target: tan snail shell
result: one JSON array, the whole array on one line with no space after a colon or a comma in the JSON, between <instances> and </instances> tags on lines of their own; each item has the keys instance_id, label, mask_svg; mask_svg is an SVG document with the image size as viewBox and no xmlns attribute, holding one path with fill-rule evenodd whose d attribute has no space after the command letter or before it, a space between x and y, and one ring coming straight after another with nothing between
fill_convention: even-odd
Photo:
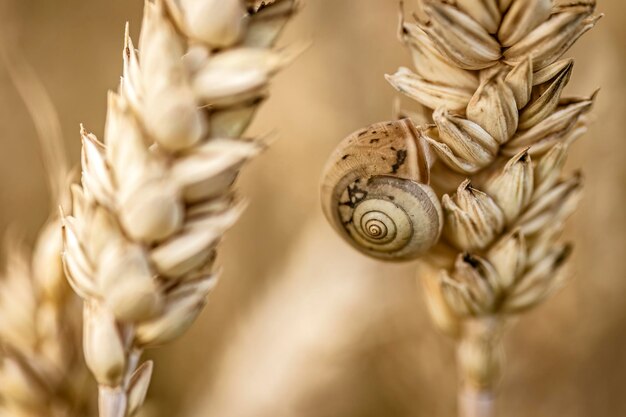
<instances>
[{"instance_id":1,"label":"tan snail shell","mask_svg":"<svg viewBox=\"0 0 626 417\"><path fill-rule=\"evenodd\" d=\"M443 225L443 217L440 203L432 188L428 185L430 171L427 144L409 118L398 121L378 123L350 135L342 141L332 155L324 172L321 189L323 211L335 229L353 246L367 255L384 260L397 261L417 258L437 242Z\"/></svg>"}]
</instances>

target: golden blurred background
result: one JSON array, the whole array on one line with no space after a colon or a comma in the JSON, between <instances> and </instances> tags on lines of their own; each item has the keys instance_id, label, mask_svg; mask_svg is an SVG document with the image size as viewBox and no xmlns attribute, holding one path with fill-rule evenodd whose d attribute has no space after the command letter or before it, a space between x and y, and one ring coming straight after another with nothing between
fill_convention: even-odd
<instances>
[{"instance_id":1,"label":"golden blurred background","mask_svg":"<svg viewBox=\"0 0 626 417\"><path fill-rule=\"evenodd\" d=\"M151 416L283 417L454 416L455 408L454 344L430 325L412 264L395 265L373 262L354 252L335 235L321 217L318 199L318 179L326 158L340 139L359 127L390 118L394 92L382 76L409 62L408 54L396 40L397 0L310 0L286 32L281 44L312 40L310 49L274 82L272 96L259 115L251 133L278 132L279 141L245 170L239 187L251 203L242 221L228 234L220 256L225 272L205 311L190 332L176 342L151 353L157 364L149 402ZM581 95L602 87L595 113L597 121L588 135L575 146L569 161L570 169L584 168L587 192L579 210L569 223L569 237L576 243L574 277L564 289L538 309L522 317L506 336L507 358L498 407L504 416L626 416L626 234L626 218L622 204L626 204L626 144L622 126L626 121L626 4L620 0L598 0L605 18L570 51L577 61L568 94ZM76 164L80 148L78 123L99 134L103 131L107 90L116 88L121 70L121 52L124 21L130 21L133 35L138 35L143 1L0 0L3 41L19 48L38 73L60 115L68 158ZM0 69L0 233L14 226L32 240L50 212L46 178L33 125L5 70Z\"/></svg>"}]
</instances>

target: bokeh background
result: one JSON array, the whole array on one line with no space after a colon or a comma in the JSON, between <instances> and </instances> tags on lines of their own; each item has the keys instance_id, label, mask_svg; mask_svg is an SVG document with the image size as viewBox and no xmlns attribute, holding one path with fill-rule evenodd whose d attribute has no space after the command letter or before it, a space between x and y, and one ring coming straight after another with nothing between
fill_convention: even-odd
<instances>
[{"instance_id":1,"label":"bokeh background","mask_svg":"<svg viewBox=\"0 0 626 417\"><path fill-rule=\"evenodd\" d=\"M151 416L285 417L454 416L455 391L454 344L435 330L429 322L412 264L395 265L372 262L348 248L321 218L318 200L318 179L326 158L340 139L361 126L390 118L394 92L382 76L409 62L408 54L395 39L398 5L395 0L308 0L305 8L285 32L282 44L312 40L312 45L298 61L274 81L272 97L260 113L251 133L278 132L279 140L244 171L239 187L251 202L246 215L228 235L220 255L225 272L206 309L190 332L178 341L151 353L157 362L148 411ZM567 93L583 96L602 86L595 112L597 120L589 134L575 145L569 160L570 169L584 168L587 195L569 224L568 235L575 243L574 276L565 289L524 317L506 334L507 361L498 406L506 417L567 415L573 417L626 415L626 221L626 140L623 128L626 121L626 4L620 0L599 0L599 9L607 16L570 51L577 61ZM79 153L78 123L99 134L103 131L107 89L116 88L121 69L121 50L124 21L131 21L132 33L138 33L143 2L139 0L0 0L2 41L16 46L35 68L60 114L68 157L76 164ZM50 212L46 178L33 125L5 70L0 68L0 233L14 226L32 240Z\"/></svg>"}]
</instances>

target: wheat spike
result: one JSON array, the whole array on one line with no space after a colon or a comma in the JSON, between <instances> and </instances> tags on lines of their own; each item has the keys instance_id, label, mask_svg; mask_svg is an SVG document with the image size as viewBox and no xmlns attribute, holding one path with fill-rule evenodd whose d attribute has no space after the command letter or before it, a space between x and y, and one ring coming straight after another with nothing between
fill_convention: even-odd
<instances>
[{"instance_id":1,"label":"wheat spike","mask_svg":"<svg viewBox=\"0 0 626 417\"><path fill-rule=\"evenodd\" d=\"M431 123L420 126L438 159L432 177L437 191L441 194L445 220L443 239L422 262L420 272L434 320L444 330L458 337L458 357L461 379L460 416L493 416L493 389L498 379L501 359L500 337L506 318L535 306L562 285L564 267L571 252L571 245L559 242L564 222L576 207L582 185L579 173L562 178L562 170L569 146L588 129L588 116L596 96L564 98L562 92L572 73L573 60L561 57L580 36L595 25L600 16L594 14L595 1L586 1L567 4L554 3L550 0L458 0L454 1L422 0L424 15L411 24L401 17L400 38L411 52L415 65L414 71L404 67L386 78L395 88L422 105L420 117Z\"/></svg>"},{"instance_id":2,"label":"wheat spike","mask_svg":"<svg viewBox=\"0 0 626 417\"><path fill-rule=\"evenodd\" d=\"M41 229L33 251L28 250L20 239L10 233L6 238L4 255L6 264L0 274L0 417L34 417L44 415L54 417L77 417L87 415L89 406L83 385L88 373L80 354L80 320L76 317L81 308L66 282L61 258L62 236L59 215L53 215ZM63 151L63 142L59 119L51 100L32 67L26 62L18 49L8 44L0 44L0 56L30 115L37 131L47 173L53 203L67 206L67 194L62 191L67 186L68 170Z\"/></svg>"},{"instance_id":3,"label":"wheat spike","mask_svg":"<svg viewBox=\"0 0 626 417\"><path fill-rule=\"evenodd\" d=\"M293 0L258 1L226 0L157 0L146 2L138 51L126 31L123 76L118 92L110 92L104 142L82 128L82 187L73 186L73 214L64 216L64 260L71 285L84 300L84 351L87 363L100 385L100 417L120 417L133 415L145 398L152 370L152 363L139 364L143 349L169 342L187 329L199 313L218 276L215 260L216 248L224 232L238 220L244 205L233 193L233 184L243 164L261 151L265 146L261 141L242 137L256 110L266 96L270 78L294 58L294 51L273 49L274 40L300 3Z\"/></svg>"},{"instance_id":4,"label":"wheat spike","mask_svg":"<svg viewBox=\"0 0 626 417\"><path fill-rule=\"evenodd\" d=\"M60 255L62 245L59 218L52 220L43 228L32 256L16 239L7 240L6 267L0 277L0 416L31 417L45 415L53 417L70 417L83 415L86 411L86 400L82 385L86 372L80 353L80 321L76 319L76 312L80 311L65 280Z\"/></svg>"}]
</instances>

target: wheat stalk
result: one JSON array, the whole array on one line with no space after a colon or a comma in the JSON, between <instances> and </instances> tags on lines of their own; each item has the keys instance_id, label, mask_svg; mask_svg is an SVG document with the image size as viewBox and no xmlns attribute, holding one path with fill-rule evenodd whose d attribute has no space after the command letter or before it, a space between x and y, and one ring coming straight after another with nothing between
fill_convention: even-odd
<instances>
[{"instance_id":1,"label":"wheat stalk","mask_svg":"<svg viewBox=\"0 0 626 417\"><path fill-rule=\"evenodd\" d=\"M30 252L16 236L9 235L5 242L6 266L0 273L0 416L25 417L45 416L58 417L76 417L85 415L89 405L82 386L87 373L80 354L80 323L75 314L81 310L66 281L61 260L62 240L59 216L53 215L41 229L34 249ZM0 56L28 110L37 132L49 181L53 203L67 206L65 189L68 175L59 120L51 100L33 69L12 45L0 44Z\"/></svg>"},{"instance_id":2,"label":"wheat stalk","mask_svg":"<svg viewBox=\"0 0 626 417\"><path fill-rule=\"evenodd\" d=\"M445 222L442 240L419 266L432 316L440 327L458 338L458 357L460 381L459 412L464 417L492 416L494 412L493 396L502 363L501 333L509 318L538 304L563 283L563 271L572 246L559 241L565 219L575 210L581 189L581 178L578 173L562 178L562 170L570 145L588 129L588 113L595 97L563 98L561 94L572 73L573 60L560 58L582 34L593 27L600 16L594 15L595 1L585 1L568 4L555 4L550 0L422 0L423 11L414 24L402 20L400 35L414 57L415 71L404 68L386 78L395 88L420 104L421 108L415 118L427 123L419 128L439 159L431 177L437 191L441 194Z\"/></svg>"},{"instance_id":3,"label":"wheat stalk","mask_svg":"<svg viewBox=\"0 0 626 417\"><path fill-rule=\"evenodd\" d=\"M118 93L110 93L104 143L82 128L82 187L73 186L73 214L64 216L65 264L71 285L84 300L84 352L87 363L99 385L100 417L120 417L133 415L144 401L151 375L152 362L139 363L144 349L169 342L185 331L198 315L217 279L218 271L215 265L216 248L223 234L241 215L243 204L233 193L233 183L244 163L259 153L265 146L262 142L242 137L260 103L265 99L270 78L293 59L294 51L272 49L274 41L299 4L294 0L257 1L249 0L157 0L146 2L138 52L134 47L127 30L124 51L124 72Z\"/></svg>"}]
</instances>

